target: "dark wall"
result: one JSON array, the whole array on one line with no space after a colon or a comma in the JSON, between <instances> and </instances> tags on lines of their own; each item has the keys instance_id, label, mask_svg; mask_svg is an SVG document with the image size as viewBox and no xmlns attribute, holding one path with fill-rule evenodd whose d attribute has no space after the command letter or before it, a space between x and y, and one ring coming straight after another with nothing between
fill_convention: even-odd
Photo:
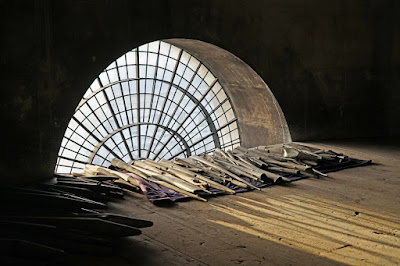
<instances>
[{"instance_id":1,"label":"dark wall","mask_svg":"<svg viewBox=\"0 0 400 266\"><path fill-rule=\"evenodd\" d=\"M247 63L266 81L278 100L286 117L294 140L303 140L360 136L386 136L400 133L399 101L400 23L396 15L400 14L399 2L394 0L313 1L309 0L276 0L254 1L231 0L175 1L170 0L124 1L77 0L73 1L34 1L0 1L1 22L0 69L2 86L1 117L3 122L2 133L2 144L1 176L12 179L18 176L33 177L46 177L51 175L62 136L73 111L84 92L99 72L113 60L127 51L141 44L154 40L168 38L194 38L217 45L233 53Z\"/></svg>"}]
</instances>

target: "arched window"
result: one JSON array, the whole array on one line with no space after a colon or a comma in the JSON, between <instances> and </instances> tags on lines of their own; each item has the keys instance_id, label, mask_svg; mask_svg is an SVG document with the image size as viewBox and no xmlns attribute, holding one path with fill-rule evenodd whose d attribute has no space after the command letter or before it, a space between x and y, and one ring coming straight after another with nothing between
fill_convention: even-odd
<instances>
[{"instance_id":1,"label":"arched window","mask_svg":"<svg viewBox=\"0 0 400 266\"><path fill-rule=\"evenodd\" d=\"M56 173L68 173L82 171L86 162L107 167L112 158L119 158L127 162L137 159L149 158L154 160L167 159L205 153L217 148L232 149L240 144L240 139L236 116L229 98L218 80L203 63L182 49L162 41L155 41L128 52L113 62L97 77L84 95L68 125L62 141L55 170Z\"/></svg>"}]
</instances>

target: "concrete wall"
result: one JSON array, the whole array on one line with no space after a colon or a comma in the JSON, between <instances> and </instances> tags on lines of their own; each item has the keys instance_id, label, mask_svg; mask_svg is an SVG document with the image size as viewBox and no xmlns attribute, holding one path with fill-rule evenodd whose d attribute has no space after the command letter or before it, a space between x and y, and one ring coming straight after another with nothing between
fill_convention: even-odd
<instances>
[{"instance_id":1,"label":"concrete wall","mask_svg":"<svg viewBox=\"0 0 400 266\"><path fill-rule=\"evenodd\" d=\"M399 98L400 27L399 19L395 17L400 11L399 1L390 0L319 1L277 0L253 1L230 0L176 1L171 0L123 1L96 0L54 1L37 0L33 1L0 1L1 18L0 71L2 85L1 110L2 132L0 176L8 180L44 178L51 175L62 136L75 107L86 89L101 70L117 57L136 46L156 39L179 38L199 39L216 45L231 52L248 64L266 81L282 108L287 120L294 140L301 140L363 136L392 135L400 133Z\"/></svg>"}]
</instances>

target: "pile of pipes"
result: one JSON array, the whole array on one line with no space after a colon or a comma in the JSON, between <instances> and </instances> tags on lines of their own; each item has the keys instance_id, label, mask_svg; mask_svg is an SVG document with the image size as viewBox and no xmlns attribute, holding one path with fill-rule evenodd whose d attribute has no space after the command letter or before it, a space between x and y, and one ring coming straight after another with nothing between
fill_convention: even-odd
<instances>
[{"instance_id":1,"label":"pile of pipes","mask_svg":"<svg viewBox=\"0 0 400 266\"><path fill-rule=\"evenodd\" d=\"M331 151L320 150L292 143L282 145L264 146L248 149L239 146L232 151L225 151L217 149L211 154L205 154L201 156L193 156L184 159L162 160L157 162L150 160L135 160L132 165L115 158L111 161L112 169L87 164L83 176L107 175L117 177L121 185L134 190L143 188L143 180L148 184L156 184L160 187L166 188L188 197L203 201L208 201L204 198L212 194L234 194L238 191L256 189L268 185L292 181L294 177L298 179L306 177L317 177L328 176L317 169L319 165L329 162L339 163L348 157Z\"/></svg>"},{"instance_id":2,"label":"pile of pipes","mask_svg":"<svg viewBox=\"0 0 400 266\"><path fill-rule=\"evenodd\" d=\"M114 254L116 250L115 245L117 240L129 236L135 236L141 233L141 228L149 227L153 225L151 221L142 220L120 215L102 212L107 208L106 203L111 200L117 200L123 197L123 189L117 185L118 181L113 177L96 175L92 177L88 176L84 178L70 176L56 175L50 184L41 184L28 188L4 187L0 188L0 197L2 201L2 211L0 215L0 258L3 263L16 265L25 264L51 265L61 262L65 263L77 256L109 256Z\"/></svg>"}]
</instances>

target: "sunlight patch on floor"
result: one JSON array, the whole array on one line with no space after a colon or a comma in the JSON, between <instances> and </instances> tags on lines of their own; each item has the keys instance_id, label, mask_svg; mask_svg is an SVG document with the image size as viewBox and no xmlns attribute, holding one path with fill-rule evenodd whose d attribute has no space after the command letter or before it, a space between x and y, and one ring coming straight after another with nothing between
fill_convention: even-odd
<instances>
[{"instance_id":1,"label":"sunlight patch on floor","mask_svg":"<svg viewBox=\"0 0 400 266\"><path fill-rule=\"evenodd\" d=\"M312 198L306 195L290 195L272 199L267 198L262 202L237 195L235 203L213 204L214 209L232 217L237 222L209 219L208 221L218 225L259 237L340 262L350 264L357 264L361 262L372 265L395 264L400 263L400 229L399 218L349 206L321 198Z\"/></svg>"}]
</instances>

